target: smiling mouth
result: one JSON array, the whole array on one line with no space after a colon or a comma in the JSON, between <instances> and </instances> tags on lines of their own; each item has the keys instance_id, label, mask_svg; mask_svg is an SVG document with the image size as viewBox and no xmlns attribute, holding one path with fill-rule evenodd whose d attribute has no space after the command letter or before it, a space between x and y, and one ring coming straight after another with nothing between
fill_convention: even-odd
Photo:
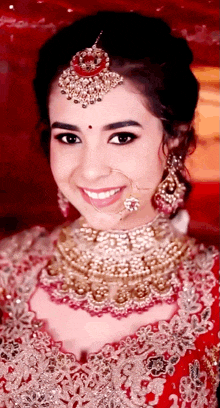
<instances>
[{"instance_id":1,"label":"smiling mouth","mask_svg":"<svg viewBox=\"0 0 220 408\"><path fill-rule=\"evenodd\" d=\"M114 195L121 190L121 188L118 188L114 189L110 189L106 191L99 192L99 193L92 191L84 189L83 191L91 198L93 199L97 199L99 200L108 198Z\"/></svg>"},{"instance_id":2,"label":"smiling mouth","mask_svg":"<svg viewBox=\"0 0 220 408\"><path fill-rule=\"evenodd\" d=\"M81 193L84 199L87 203L91 204L96 207L104 207L112 204L118 200L121 196L122 192L126 186L122 186L124 187L120 187L113 189L109 189L105 191L101 190L101 192L97 192L99 193L93 191L80 188Z\"/></svg>"}]
</instances>

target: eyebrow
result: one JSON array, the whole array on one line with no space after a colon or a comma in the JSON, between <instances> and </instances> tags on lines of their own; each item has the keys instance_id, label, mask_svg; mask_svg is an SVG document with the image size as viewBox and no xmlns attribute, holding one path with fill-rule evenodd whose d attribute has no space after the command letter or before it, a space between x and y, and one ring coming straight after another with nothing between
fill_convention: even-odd
<instances>
[{"instance_id":1,"label":"eyebrow","mask_svg":"<svg viewBox=\"0 0 220 408\"><path fill-rule=\"evenodd\" d=\"M80 131L80 128L77 126L64 123L60 122L54 122L51 127L52 129L56 128L68 130L73 131Z\"/></svg>"},{"instance_id":2,"label":"eyebrow","mask_svg":"<svg viewBox=\"0 0 220 408\"><path fill-rule=\"evenodd\" d=\"M143 126L139 123L135 121L131 120L127 120L125 121L118 122L110 124L109 124L103 127L103 129L104 131L113 130L125 127L132 126L142 127ZM76 131L80 132L80 128L78 126L60 122L54 122L51 127L52 128L54 129L55 128L63 129L72 131Z\"/></svg>"},{"instance_id":3,"label":"eyebrow","mask_svg":"<svg viewBox=\"0 0 220 408\"><path fill-rule=\"evenodd\" d=\"M126 121L118 122L107 125L103 127L103 130L107 131L108 130L112 130L125 127L131 126L135 126L142 127L138 122L132 120L128 120Z\"/></svg>"}]
</instances>

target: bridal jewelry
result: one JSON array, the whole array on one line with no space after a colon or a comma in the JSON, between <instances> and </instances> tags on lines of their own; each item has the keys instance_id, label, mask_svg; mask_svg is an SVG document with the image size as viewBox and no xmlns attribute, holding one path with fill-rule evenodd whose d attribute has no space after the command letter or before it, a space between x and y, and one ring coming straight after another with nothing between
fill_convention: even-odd
<instances>
[{"instance_id":1,"label":"bridal jewelry","mask_svg":"<svg viewBox=\"0 0 220 408\"><path fill-rule=\"evenodd\" d=\"M110 62L108 54L103 49L96 47L102 33L102 31L92 47L76 53L72 58L70 63L70 67L63 71L59 79L58 85L61 87L61 93L66 94L67 99L73 99L74 103L81 103L83 108L86 108L89 104L93 104L97 101L101 101L104 95L119 84L123 84L123 77L116 73L109 70Z\"/></svg>"},{"instance_id":2,"label":"bridal jewelry","mask_svg":"<svg viewBox=\"0 0 220 408\"><path fill-rule=\"evenodd\" d=\"M57 197L58 199L58 206L63 216L66 218L68 217L69 210L69 206L70 204L68 200L63 194L59 188L58 189Z\"/></svg>"},{"instance_id":3,"label":"bridal jewelry","mask_svg":"<svg viewBox=\"0 0 220 408\"><path fill-rule=\"evenodd\" d=\"M170 302L174 301L176 292L180 289L179 268L180 263L191 253L192 240L176 233L168 220L160 213L151 223L130 230L108 231L95 230L82 221L82 225L76 228L69 226L62 229L56 246L54 256L41 274L40 279L41 285L50 293L51 299L59 303L66 303L71 307L76 309L81 308L88 311L91 315L101 315L107 312L118 318L126 316L133 311L140 312L144 311L155 304L163 301Z\"/></svg>"},{"instance_id":4,"label":"bridal jewelry","mask_svg":"<svg viewBox=\"0 0 220 408\"><path fill-rule=\"evenodd\" d=\"M158 186L154 195L153 200L158 210L163 213L169 215L173 213L180 207L184 204L184 197L186 189L184 183L180 182L177 175L177 171L182 169L183 165L182 163L182 159L180 156L178 157L171 153L168 157L165 169L168 173L165 179Z\"/></svg>"},{"instance_id":5,"label":"bridal jewelry","mask_svg":"<svg viewBox=\"0 0 220 408\"><path fill-rule=\"evenodd\" d=\"M131 212L133 211L137 211L140 205L140 202L138 198L133 196L134 195L130 195L129 197L125 199L124 204L124 208L121 210L117 212L107 213L105 211L105 214L110 215L120 214L120 220L122 219L122 215L125 210L127 210ZM69 208L70 204L68 200L64 195L58 187L58 195L57 193L58 201L58 205L61 212L65 218L67 218L69 213ZM96 207L95 206L90 198L91 205L92 205L95 210L101 213L104 213ZM119 172L125 176L125 175L122 171L115 169L110 170ZM139 188L135 186L137 190L149 190L149 188L143 189ZM133 188L133 182L126 176L129 180L132 188Z\"/></svg>"},{"instance_id":6,"label":"bridal jewelry","mask_svg":"<svg viewBox=\"0 0 220 408\"><path fill-rule=\"evenodd\" d=\"M121 210L117 212L113 212L109 213L110 212L105 212L106 215L113 215L120 214L120 220L122 220L122 216L124 211L127 210L131 212L133 211L137 211L140 206L140 202L138 198L130 194L130 196L125 199L123 205L124 203L124 208ZM129 179L130 184L132 189L134 189L134 184L132 180L121 171L116 169L111 169L111 171L115 171L120 173L122 174ZM104 212L99 209L94 205L91 199L90 200L91 204L96 211L104 214ZM142 190L149 190L149 188L140 188L135 185L135 189L139 191Z\"/></svg>"},{"instance_id":7,"label":"bridal jewelry","mask_svg":"<svg viewBox=\"0 0 220 408\"><path fill-rule=\"evenodd\" d=\"M140 205L140 203L138 199L132 196L129 197L131 198L127 198L124 202L124 205L126 209L127 209L131 212L133 211L137 211Z\"/></svg>"}]
</instances>

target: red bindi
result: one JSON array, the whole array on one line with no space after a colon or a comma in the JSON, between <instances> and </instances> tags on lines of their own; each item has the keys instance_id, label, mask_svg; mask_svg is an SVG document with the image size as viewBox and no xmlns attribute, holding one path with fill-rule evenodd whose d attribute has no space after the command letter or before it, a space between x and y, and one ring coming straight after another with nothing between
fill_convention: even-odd
<instances>
[{"instance_id":1,"label":"red bindi","mask_svg":"<svg viewBox=\"0 0 220 408\"><path fill-rule=\"evenodd\" d=\"M92 126L90 125L87 127L90 129L92 129Z\"/></svg>"}]
</instances>

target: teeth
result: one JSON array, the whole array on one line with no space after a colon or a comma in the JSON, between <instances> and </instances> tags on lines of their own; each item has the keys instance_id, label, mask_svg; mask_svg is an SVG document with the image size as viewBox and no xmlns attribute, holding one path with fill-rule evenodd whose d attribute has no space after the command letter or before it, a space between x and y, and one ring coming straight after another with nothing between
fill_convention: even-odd
<instances>
[{"instance_id":1,"label":"teeth","mask_svg":"<svg viewBox=\"0 0 220 408\"><path fill-rule=\"evenodd\" d=\"M88 196L94 199L104 199L114 195L115 194L119 191L120 191L120 188L117 189L108 191L109 192L104 192L98 193L92 192L85 190L84 191Z\"/></svg>"}]
</instances>

